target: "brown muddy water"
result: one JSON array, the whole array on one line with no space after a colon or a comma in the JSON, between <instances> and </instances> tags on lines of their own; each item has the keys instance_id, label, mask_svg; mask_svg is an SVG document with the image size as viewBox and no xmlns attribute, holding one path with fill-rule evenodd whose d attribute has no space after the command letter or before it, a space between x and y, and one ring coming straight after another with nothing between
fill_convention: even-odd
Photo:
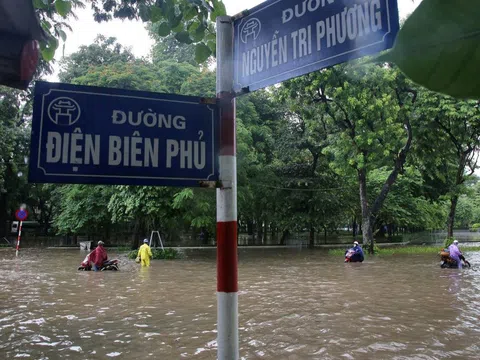
<instances>
[{"instance_id":1,"label":"brown muddy water","mask_svg":"<svg viewBox=\"0 0 480 360\"><path fill-rule=\"evenodd\" d=\"M239 317L240 355L244 359L480 359L480 271L476 271L475 264L480 264L480 253L466 253L474 270L440 269L436 255L417 255L371 258L362 264L344 264L341 257L328 256L325 252L289 249L281 250L240 250L239 279ZM12 250L1 250L0 258L0 358L61 359L216 359L216 325L215 254L210 250L198 251L179 261L154 261L150 269L141 269L133 262L122 257L120 272L77 272L76 268L86 254L79 251L49 250L24 250L16 260Z\"/></svg>"}]
</instances>

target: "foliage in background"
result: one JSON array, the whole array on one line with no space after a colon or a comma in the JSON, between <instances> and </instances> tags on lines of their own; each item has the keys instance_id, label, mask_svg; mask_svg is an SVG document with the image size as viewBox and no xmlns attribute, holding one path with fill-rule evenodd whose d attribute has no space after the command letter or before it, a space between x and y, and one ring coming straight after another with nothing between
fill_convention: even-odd
<instances>
[{"instance_id":1,"label":"foliage in background","mask_svg":"<svg viewBox=\"0 0 480 360\"><path fill-rule=\"evenodd\" d=\"M152 259L156 260L161 259L169 260L178 259L182 257L182 255L177 249L173 248L167 248L163 250L161 249L152 249ZM130 252L129 251L128 258L133 260L137 257L138 251L139 250L134 250Z\"/></svg>"},{"instance_id":2,"label":"foliage in background","mask_svg":"<svg viewBox=\"0 0 480 360\"><path fill-rule=\"evenodd\" d=\"M453 237L447 237L444 242L443 246L445 247L443 248L448 248L453 242L456 239Z\"/></svg>"},{"instance_id":3,"label":"foliage in background","mask_svg":"<svg viewBox=\"0 0 480 360\"><path fill-rule=\"evenodd\" d=\"M466 140L478 138L475 103L437 96L410 83L392 66L353 66L345 64L294 79L268 91L259 91L237 99L238 230L255 235L256 243L275 242L283 244L293 232L308 232L311 246L344 227L353 227L369 214L372 234L391 237L398 229L414 230L443 228L447 222L448 202L452 194L458 194L457 227L480 222L477 189L468 175L459 186L455 180L462 163L458 148L445 128L468 147ZM112 230L132 235L132 247L152 229L159 229L169 241L178 241L181 234L191 233L194 238L200 231L215 234L215 192L210 190L117 186L108 188L70 185L56 186L27 184L24 157L28 152L29 117L31 106L28 95L5 91L0 97L0 129L2 142L0 168L0 196L4 219L10 218L19 202L27 202L33 219L41 223L46 234L53 224L55 232L77 234L101 233L107 237ZM93 5L97 20L143 17L155 39L151 61L136 58L112 38L98 37L92 45L84 46L61 62L60 80L80 84L205 96L215 96L215 76L205 62L214 48L212 22L215 16L213 9L223 7L221 2L151 1L114 0L107 2L94 0L86 2L48 1L45 9L39 9L52 28L53 35L62 38L61 22L82 4ZM409 125L413 135L411 152L400 153L408 140ZM210 48L209 55L199 62L197 49ZM196 15L187 21L183 9L197 9ZM382 190L393 170L395 175L386 192ZM461 121L468 131L447 126ZM169 26L181 16L182 20L172 32ZM364 186L365 201L360 202L359 187ZM199 18L205 21L199 31Z\"/></svg>"},{"instance_id":4,"label":"foliage in background","mask_svg":"<svg viewBox=\"0 0 480 360\"><path fill-rule=\"evenodd\" d=\"M74 10L78 8L84 8L86 1L78 0L32 0L36 12L39 17L41 25L48 35L48 40L40 43L40 48L43 59L47 62L52 61L59 46L61 41L65 42L67 38L67 32L72 30L68 22L71 17L75 18Z\"/></svg>"},{"instance_id":5,"label":"foliage in background","mask_svg":"<svg viewBox=\"0 0 480 360\"><path fill-rule=\"evenodd\" d=\"M423 0L417 8L402 25L393 49L379 56L376 61L396 63L404 73L414 81L432 90L441 92L459 98L480 98L479 81L476 75L476 64L480 61L480 56L476 49L479 37L478 25L479 9L467 0L461 0L456 2L439 0ZM50 35L49 40L41 44L43 58L48 61L52 61L61 39L64 43L67 37L65 30L69 29L68 18L75 16L75 9L87 6L92 7L94 19L99 22L115 19L140 19L147 24L159 39L174 39L179 43L194 46L194 57L197 64L205 63L211 56L215 57L216 45L216 34L213 24L218 16L226 15L226 9L222 0L53 0L32 0L43 27Z\"/></svg>"}]
</instances>

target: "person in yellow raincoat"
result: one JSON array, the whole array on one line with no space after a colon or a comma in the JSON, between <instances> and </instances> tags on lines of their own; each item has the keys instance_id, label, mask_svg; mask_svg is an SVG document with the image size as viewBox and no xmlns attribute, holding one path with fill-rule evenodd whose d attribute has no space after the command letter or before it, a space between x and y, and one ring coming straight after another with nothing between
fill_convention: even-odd
<instances>
[{"instance_id":1,"label":"person in yellow raincoat","mask_svg":"<svg viewBox=\"0 0 480 360\"><path fill-rule=\"evenodd\" d=\"M143 241L143 245L141 245L138 251L137 257L139 257L141 262L141 267L146 267L150 266L150 260L153 255L150 247L148 244L148 239L144 239Z\"/></svg>"}]
</instances>

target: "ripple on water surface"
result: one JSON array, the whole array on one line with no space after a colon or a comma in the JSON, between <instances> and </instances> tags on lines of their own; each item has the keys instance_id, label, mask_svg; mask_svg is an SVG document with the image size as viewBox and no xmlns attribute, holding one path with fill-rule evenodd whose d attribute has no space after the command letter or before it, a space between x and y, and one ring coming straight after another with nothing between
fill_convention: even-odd
<instances>
[{"instance_id":1,"label":"ripple on water surface","mask_svg":"<svg viewBox=\"0 0 480 360\"><path fill-rule=\"evenodd\" d=\"M362 264L344 264L340 258L330 257L321 251L292 250L242 252L240 258L239 326L240 350L242 359L443 359L478 359L479 347L480 319L480 272L472 270L439 269L436 256L402 256L369 260ZM41 251L25 250L17 260L7 251L0 252L0 352L3 358L59 359L146 358L176 359L180 358L213 359L216 354L215 256L190 256L185 260L170 262L154 261L150 269L139 269L132 261L122 258L121 272L76 272L76 265L83 260L84 254L77 251ZM480 253L472 253L467 255L472 264L480 264Z\"/></svg>"}]
</instances>

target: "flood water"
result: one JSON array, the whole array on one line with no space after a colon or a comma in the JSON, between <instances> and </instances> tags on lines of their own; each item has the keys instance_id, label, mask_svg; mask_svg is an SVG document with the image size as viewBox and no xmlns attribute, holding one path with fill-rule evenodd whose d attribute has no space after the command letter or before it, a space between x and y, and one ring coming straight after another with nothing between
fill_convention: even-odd
<instances>
[{"instance_id":1,"label":"flood water","mask_svg":"<svg viewBox=\"0 0 480 360\"><path fill-rule=\"evenodd\" d=\"M475 269L480 262L480 253L465 253L474 270L440 269L436 255L417 255L370 258L362 264L344 264L342 258L329 256L324 252L292 249L278 250L240 250L239 279L239 318L240 356L246 359L480 359L480 272ZM149 269L141 269L132 261L123 258L119 272L77 272L76 268L86 254L76 250L27 250L16 260L12 250L0 250L0 352L2 359L24 358L39 359L178 359L183 358L216 359L216 299L215 254L210 250L205 250L176 261L154 261Z\"/></svg>"}]
</instances>

